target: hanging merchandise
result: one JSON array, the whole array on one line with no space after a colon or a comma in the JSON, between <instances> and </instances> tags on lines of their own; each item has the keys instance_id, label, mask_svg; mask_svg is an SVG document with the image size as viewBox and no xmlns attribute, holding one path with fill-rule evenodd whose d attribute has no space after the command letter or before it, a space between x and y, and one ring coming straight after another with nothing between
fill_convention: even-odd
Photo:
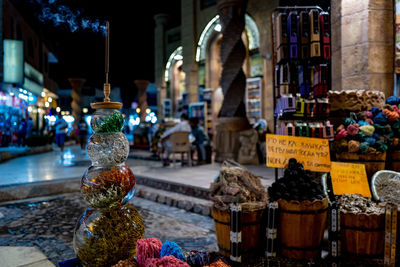
<instances>
[{"instance_id":1,"label":"hanging merchandise","mask_svg":"<svg viewBox=\"0 0 400 267\"><path fill-rule=\"evenodd\" d=\"M309 12L310 23L311 27L310 34L310 56L311 58L315 57L319 57L321 56L320 47L320 28L319 11L316 9L314 9Z\"/></svg>"},{"instance_id":2,"label":"hanging merchandise","mask_svg":"<svg viewBox=\"0 0 400 267\"><path fill-rule=\"evenodd\" d=\"M301 11L299 16L300 24L300 44L301 46L300 51L301 55L301 59L307 59L309 58L310 50L309 44L310 32L310 27L309 14L305 10Z\"/></svg>"},{"instance_id":3,"label":"hanging merchandise","mask_svg":"<svg viewBox=\"0 0 400 267\"><path fill-rule=\"evenodd\" d=\"M331 51L330 44L331 40L330 33L330 16L328 12L321 12L319 17L321 29L321 33L322 41L321 39L322 47L322 55L324 59L330 59L331 57Z\"/></svg>"},{"instance_id":4,"label":"hanging merchandise","mask_svg":"<svg viewBox=\"0 0 400 267\"><path fill-rule=\"evenodd\" d=\"M285 13L281 13L277 16L276 20L276 24L277 32L276 30L277 36L276 44L277 54L277 61L278 63L288 58L288 42L287 21L287 14Z\"/></svg>"}]
</instances>

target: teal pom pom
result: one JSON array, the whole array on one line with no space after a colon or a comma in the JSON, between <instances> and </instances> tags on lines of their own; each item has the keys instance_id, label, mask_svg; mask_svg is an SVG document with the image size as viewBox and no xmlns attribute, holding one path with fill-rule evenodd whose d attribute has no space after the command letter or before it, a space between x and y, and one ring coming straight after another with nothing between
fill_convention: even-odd
<instances>
[{"instance_id":1,"label":"teal pom pom","mask_svg":"<svg viewBox=\"0 0 400 267\"><path fill-rule=\"evenodd\" d=\"M359 152L360 150L360 153L364 154L368 152L370 145L368 142L362 142L360 145Z\"/></svg>"}]
</instances>

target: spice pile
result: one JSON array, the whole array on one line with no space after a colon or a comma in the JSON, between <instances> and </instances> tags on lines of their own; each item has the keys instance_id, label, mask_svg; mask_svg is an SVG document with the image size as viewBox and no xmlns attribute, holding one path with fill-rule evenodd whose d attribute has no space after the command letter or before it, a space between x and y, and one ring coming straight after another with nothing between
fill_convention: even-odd
<instances>
[{"instance_id":1,"label":"spice pile","mask_svg":"<svg viewBox=\"0 0 400 267\"><path fill-rule=\"evenodd\" d=\"M81 232L84 240L73 240L77 247L77 254L80 261L84 266L111 266L119 262L120 259L126 259L133 258L136 254L136 240L144 237L144 227L142 219L137 211L133 206L129 204L118 209L102 210L102 211L91 209L87 210L82 216L78 224L76 231Z\"/></svg>"},{"instance_id":2,"label":"spice pile","mask_svg":"<svg viewBox=\"0 0 400 267\"><path fill-rule=\"evenodd\" d=\"M284 176L277 181L273 183L271 187L268 188L268 194L271 201L276 201L280 199L300 201L310 201L319 200L325 198L322 188L321 184L317 181L312 178L311 173L312 172L304 170L304 169L302 164L298 163L296 159L293 158L289 160L289 164L288 169L285 169Z\"/></svg>"},{"instance_id":3,"label":"spice pile","mask_svg":"<svg viewBox=\"0 0 400 267\"><path fill-rule=\"evenodd\" d=\"M396 179L395 177L389 177L385 176L387 177L380 177L378 182L375 185L375 189L378 195L381 200L387 203L395 204L400 207L400 179Z\"/></svg>"},{"instance_id":4,"label":"spice pile","mask_svg":"<svg viewBox=\"0 0 400 267\"><path fill-rule=\"evenodd\" d=\"M231 161L225 161L221 167L220 174L216 181L211 183L210 188L210 198L214 203L214 207L220 210L225 210L229 209L229 205L233 203L246 203L249 209L255 208L256 210L258 206L265 206L266 202L266 196L264 188L261 183L260 178L249 172L246 168L235 162Z\"/></svg>"},{"instance_id":5,"label":"spice pile","mask_svg":"<svg viewBox=\"0 0 400 267\"><path fill-rule=\"evenodd\" d=\"M89 142L87 146L87 151L90 158L93 166L112 166L124 163L129 153L129 143L126 137L123 133L119 132L120 133L108 134L94 134L89 138Z\"/></svg>"},{"instance_id":6,"label":"spice pile","mask_svg":"<svg viewBox=\"0 0 400 267\"><path fill-rule=\"evenodd\" d=\"M86 201L94 208L111 208L124 203L122 203L127 195L134 189L135 183L135 178L133 173L129 167L125 165L115 166L107 168L97 167L91 166L86 172L82 179L81 191ZM128 198L132 197L130 194Z\"/></svg>"},{"instance_id":7,"label":"spice pile","mask_svg":"<svg viewBox=\"0 0 400 267\"><path fill-rule=\"evenodd\" d=\"M364 197L358 194L352 194L350 195L346 195L336 196L337 201L340 207L340 212L345 213L352 213L357 214L361 213L368 214L383 214L385 210L385 208L384 204L374 202L369 198Z\"/></svg>"}]
</instances>

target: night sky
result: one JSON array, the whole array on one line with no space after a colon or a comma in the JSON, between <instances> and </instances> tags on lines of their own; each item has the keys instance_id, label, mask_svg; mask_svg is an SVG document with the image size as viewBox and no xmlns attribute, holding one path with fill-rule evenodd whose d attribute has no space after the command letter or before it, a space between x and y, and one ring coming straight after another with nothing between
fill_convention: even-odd
<instances>
[{"instance_id":1,"label":"night sky","mask_svg":"<svg viewBox=\"0 0 400 267\"><path fill-rule=\"evenodd\" d=\"M44 6L56 12L58 6L65 6L72 10L81 12L80 17L85 17L92 20L109 21L111 25L110 54L110 83L114 86L121 86L125 103L130 103L137 92L132 81L136 79L147 79L154 82L154 30L155 24L153 16L158 13L167 13L172 15L171 26L176 26L180 24L180 0L158 0L136 1L117 0L109 1L77 0L61 0L57 1L51 0L11 0L28 21L49 45L57 56L59 63L51 66L51 75L58 83L61 88L70 88L67 77L82 77L87 79L86 85L101 88L104 81L104 36L100 33L95 33L89 30L80 29L73 33L67 25L54 26L51 22L41 22L39 18Z\"/></svg>"}]
</instances>

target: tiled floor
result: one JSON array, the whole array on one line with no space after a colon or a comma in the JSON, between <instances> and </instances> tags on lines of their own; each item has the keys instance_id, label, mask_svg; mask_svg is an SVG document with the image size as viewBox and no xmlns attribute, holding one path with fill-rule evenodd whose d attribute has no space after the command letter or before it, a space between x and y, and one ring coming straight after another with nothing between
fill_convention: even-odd
<instances>
[{"instance_id":1,"label":"tiled floor","mask_svg":"<svg viewBox=\"0 0 400 267\"><path fill-rule=\"evenodd\" d=\"M60 153L57 149L51 152L34 155L20 157L0 164L0 186L38 182L81 177L90 165L90 160L86 153L82 153L78 146L66 147L64 154L64 158L61 160ZM166 168L161 166L161 162L152 160L135 159L135 153L140 154L139 158L143 158L143 151L132 151L127 162L135 174L143 176L185 184L203 188L208 188L210 184L219 172L220 164L213 164L191 167L181 167L179 163L175 167L171 166ZM260 165L258 166L247 166L249 170L263 178L262 181L264 185L269 185L273 180L273 169Z\"/></svg>"}]
</instances>

